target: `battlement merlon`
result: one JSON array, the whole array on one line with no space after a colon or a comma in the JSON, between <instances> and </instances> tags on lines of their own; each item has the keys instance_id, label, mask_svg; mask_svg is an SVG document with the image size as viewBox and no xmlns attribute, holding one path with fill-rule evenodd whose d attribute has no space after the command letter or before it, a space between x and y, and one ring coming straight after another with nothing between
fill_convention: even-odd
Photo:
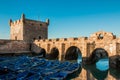
<instances>
[{"instance_id":1,"label":"battlement merlon","mask_svg":"<svg viewBox=\"0 0 120 80\"><path fill-rule=\"evenodd\" d=\"M46 20L47 25L49 25L50 21L51 20L47 19Z\"/></svg>"},{"instance_id":2,"label":"battlement merlon","mask_svg":"<svg viewBox=\"0 0 120 80\"><path fill-rule=\"evenodd\" d=\"M26 19L24 14L22 14L21 17L22 18L13 22L11 18L9 21L9 25L12 26L10 25L15 25L20 23L24 23L25 21L29 21L34 22L43 23L47 24L47 27L50 23L50 20L48 19L46 19L46 22L38 21L36 20Z\"/></svg>"},{"instance_id":3,"label":"battlement merlon","mask_svg":"<svg viewBox=\"0 0 120 80\"><path fill-rule=\"evenodd\" d=\"M11 28L11 25L15 25L21 23L23 23L25 20L25 16L26 15L22 14L21 17L22 18L13 22L11 18L9 21L9 24Z\"/></svg>"},{"instance_id":4,"label":"battlement merlon","mask_svg":"<svg viewBox=\"0 0 120 80\"><path fill-rule=\"evenodd\" d=\"M9 25L11 26L12 20L11 18L9 21Z\"/></svg>"},{"instance_id":5,"label":"battlement merlon","mask_svg":"<svg viewBox=\"0 0 120 80\"><path fill-rule=\"evenodd\" d=\"M25 19L25 14L22 14L21 16L21 20L24 21Z\"/></svg>"}]
</instances>

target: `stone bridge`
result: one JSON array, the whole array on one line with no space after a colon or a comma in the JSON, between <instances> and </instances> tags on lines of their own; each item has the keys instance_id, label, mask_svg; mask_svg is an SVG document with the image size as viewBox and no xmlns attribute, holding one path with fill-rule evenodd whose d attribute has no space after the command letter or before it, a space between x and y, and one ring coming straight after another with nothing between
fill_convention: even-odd
<instances>
[{"instance_id":1,"label":"stone bridge","mask_svg":"<svg viewBox=\"0 0 120 80\"><path fill-rule=\"evenodd\" d=\"M91 35L89 36L91 37L86 37L70 38L62 38L58 39L60 38L54 39L47 39L35 40L32 47L32 51L37 52L35 53L39 53L41 49L45 49L43 50L48 54L50 54L53 50L57 50L58 54L58 56L59 60L63 60L68 53L68 51L69 53L71 49L75 49L75 48L80 51L80 52L82 55L82 57L86 57L90 56L95 49L100 48L105 49L103 50L107 51L108 55L111 56L115 55L120 54L120 38L115 38L117 37L110 32L100 31L95 33ZM70 55L74 57L76 55L72 54Z\"/></svg>"}]
</instances>

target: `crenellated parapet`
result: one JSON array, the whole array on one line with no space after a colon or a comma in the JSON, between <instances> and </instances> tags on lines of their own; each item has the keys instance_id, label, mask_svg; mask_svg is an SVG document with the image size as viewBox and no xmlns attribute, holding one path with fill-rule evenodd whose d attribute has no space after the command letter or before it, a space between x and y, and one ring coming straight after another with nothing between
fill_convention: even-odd
<instances>
[{"instance_id":1,"label":"crenellated parapet","mask_svg":"<svg viewBox=\"0 0 120 80\"><path fill-rule=\"evenodd\" d=\"M58 43L67 42L73 42L77 41L82 42L83 41L87 41L89 39L86 37L81 37L77 38L62 38L50 39L42 39L38 40L38 39L33 42L42 42L40 43L45 42L43 43L50 42L60 42Z\"/></svg>"},{"instance_id":2,"label":"crenellated parapet","mask_svg":"<svg viewBox=\"0 0 120 80\"><path fill-rule=\"evenodd\" d=\"M120 54L120 38L116 38L116 36L112 33L103 31L99 31L99 32L94 33L89 37L84 37L68 38L64 38L48 39L36 39L34 42L34 44L41 48L45 49L46 53L50 53L51 50L55 48L57 48L59 52L59 59L63 59L66 54L66 52L67 52L69 48L73 47L77 47L81 52L83 57L85 57L90 56L95 49L100 48L101 48L107 51L109 56L116 55L116 54Z\"/></svg>"},{"instance_id":3,"label":"crenellated parapet","mask_svg":"<svg viewBox=\"0 0 120 80\"><path fill-rule=\"evenodd\" d=\"M10 27L13 26L21 24L23 24L23 23L25 20L25 16L26 15L22 14L20 19L15 21L12 21L12 19L9 20L9 23Z\"/></svg>"},{"instance_id":4,"label":"crenellated parapet","mask_svg":"<svg viewBox=\"0 0 120 80\"><path fill-rule=\"evenodd\" d=\"M9 23L10 27L13 26L20 24L23 24L23 22L20 18L19 20L17 20L13 22L12 21L11 19Z\"/></svg>"},{"instance_id":5,"label":"crenellated parapet","mask_svg":"<svg viewBox=\"0 0 120 80\"><path fill-rule=\"evenodd\" d=\"M50 23L49 24L49 19L45 19L47 20L45 22L37 20L35 20L27 19L24 14L22 14L20 19L15 21L12 21L12 19L9 20L9 24L11 29L10 30L10 34L11 40L22 40L26 41L31 42L36 39L47 39L48 37L48 26Z\"/></svg>"}]
</instances>

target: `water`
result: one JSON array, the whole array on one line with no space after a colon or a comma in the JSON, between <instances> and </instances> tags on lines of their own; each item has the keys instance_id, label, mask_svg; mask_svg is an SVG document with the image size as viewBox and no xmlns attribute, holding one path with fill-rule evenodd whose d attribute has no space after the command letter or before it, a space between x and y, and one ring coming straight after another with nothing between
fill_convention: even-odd
<instances>
[{"instance_id":1,"label":"water","mask_svg":"<svg viewBox=\"0 0 120 80\"><path fill-rule=\"evenodd\" d=\"M82 63L82 57L79 53L78 56L77 63L80 64Z\"/></svg>"},{"instance_id":2,"label":"water","mask_svg":"<svg viewBox=\"0 0 120 80\"><path fill-rule=\"evenodd\" d=\"M77 61L81 66L80 69L75 73L69 76L67 79L68 80L72 79L73 80L120 80L120 70L113 69L109 67L109 59L107 58L101 59L96 62L96 64L88 65L81 65L82 59L81 55L80 57L79 55ZM19 65L16 65L15 68L18 69L17 67L19 67ZM14 58L9 59L12 61L12 59L16 59ZM2 57L1 60L2 62ZM13 63L15 62L10 62Z\"/></svg>"},{"instance_id":3,"label":"water","mask_svg":"<svg viewBox=\"0 0 120 80\"><path fill-rule=\"evenodd\" d=\"M75 80L120 80L120 71L117 71L119 70L109 68L108 70L101 71L96 68L95 65L91 65L87 66L85 67L87 68L83 67L81 73L80 71L79 76L74 79Z\"/></svg>"},{"instance_id":4,"label":"water","mask_svg":"<svg viewBox=\"0 0 120 80\"><path fill-rule=\"evenodd\" d=\"M101 59L94 64L90 65L85 65L83 66L82 64L82 70L79 74L79 77L78 75L75 79L74 77L74 80L120 80L120 70L113 69L109 67L109 59L107 58L103 58L105 59Z\"/></svg>"},{"instance_id":5,"label":"water","mask_svg":"<svg viewBox=\"0 0 120 80\"><path fill-rule=\"evenodd\" d=\"M103 59L100 59L100 60L96 62L96 68L101 71L105 71L109 69L109 59L107 58Z\"/></svg>"}]
</instances>

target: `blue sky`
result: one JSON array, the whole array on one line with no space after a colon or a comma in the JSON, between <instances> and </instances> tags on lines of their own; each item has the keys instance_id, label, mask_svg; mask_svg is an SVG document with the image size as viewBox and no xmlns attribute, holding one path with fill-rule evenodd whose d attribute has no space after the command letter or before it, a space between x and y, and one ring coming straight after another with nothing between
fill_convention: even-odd
<instances>
[{"instance_id":1,"label":"blue sky","mask_svg":"<svg viewBox=\"0 0 120 80\"><path fill-rule=\"evenodd\" d=\"M118 36L119 38L120 34L120 0L1 0L0 5L0 38L3 39L9 39L9 36L10 28L8 24L9 19L12 19L13 21L19 19L22 13L23 13L27 16L25 17L28 18L36 20L40 20L45 21L47 17L48 18L50 19L50 22L48 34L49 38L76 37L84 36L88 36L89 38L89 35L95 32L102 30L110 32L112 32Z\"/></svg>"}]
</instances>

